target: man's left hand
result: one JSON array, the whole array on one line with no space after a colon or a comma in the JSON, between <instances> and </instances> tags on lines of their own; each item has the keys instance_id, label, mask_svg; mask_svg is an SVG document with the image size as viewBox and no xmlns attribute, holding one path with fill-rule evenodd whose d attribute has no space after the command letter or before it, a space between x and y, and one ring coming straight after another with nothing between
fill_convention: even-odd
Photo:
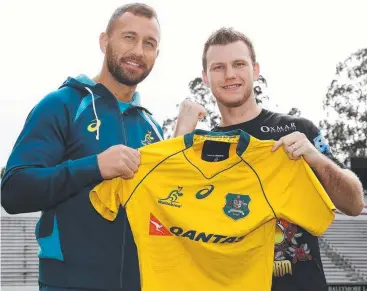
<instances>
[{"instance_id":1,"label":"man's left hand","mask_svg":"<svg viewBox=\"0 0 367 291\"><path fill-rule=\"evenodd\" d=\"M322 162L324 157L307 138L305 134L296 131L279 139L272 148L272 152L278 149L282 145L287 153L289 158L295 160L300 159L302 155L303 157L310 167L315 167Z\"/></svg>"}]
</instances>

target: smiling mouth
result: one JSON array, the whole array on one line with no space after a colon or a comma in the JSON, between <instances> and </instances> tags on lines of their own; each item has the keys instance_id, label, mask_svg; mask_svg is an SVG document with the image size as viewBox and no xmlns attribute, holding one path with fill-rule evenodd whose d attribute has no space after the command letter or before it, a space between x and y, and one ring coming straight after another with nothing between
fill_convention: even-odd
<instances>
[{"instance_id":1,"label":"smiling mouth","mask_svg":"<svg viewBox=\"0 0 367 291\"><path fill-rule=\"evenodd\" d=\"M222 86L223 89L230 90L234 90L242 86L242 84L232 84L230 85Z\"/></svg>"},{"instance_id":2,"label":"smiling mouth","mask_svg":"<svg viewBox=\"0 0 367 291\"><path fill-rule=\"evenodd\" d=\"M130 61L124 61L124 63L137 68L143 68L143 65L137 62L129 60Z\"/></svg>"}]
</instances>

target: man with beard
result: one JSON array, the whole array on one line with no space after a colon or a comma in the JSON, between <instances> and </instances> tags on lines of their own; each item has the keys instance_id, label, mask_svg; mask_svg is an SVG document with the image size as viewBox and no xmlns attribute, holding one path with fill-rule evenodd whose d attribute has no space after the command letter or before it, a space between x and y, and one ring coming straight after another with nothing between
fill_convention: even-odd
<instances>
[{"instance_id":1,"label":"man with beard","mask_svg":"<svg viewBox=\"0 0 367 291\"><path fill-rule=\"evenodd\" d=\"M243 130L256 138L264 140L279 140L274 146L273 152L282 146L291 160L303 157L313 170L317 176L336 207L347 215L356 216L360 214L363 208L363 193L361 184L357 177L350 171L341 167L333 157L329 147L316 126L310 120L276 113L260 108L255 99L253 89L253 82L259 77L259 66L252 43L245 35L232 29L223 28L213 33L205 44L202 58L203 72L203 80L210 88L217 102L221 116L221 124L212 130L217 131L229 131L237 129ZM327 291L327 286L321 262L318 239L299 227L286 221L279 221L276 239L273 284L272 291ZM191 131L196 127L198 114L203 107L185 99L181 107L176 129L176 135L181 135ZM213 162L219 161L228 155L228 144L212 143L207 140L203 150L202 159ZM189 111L192 118L181 119ZM303 197L306 204L308 197Z\"/></svg>"},{"instance_id":2,"label":"man with beard","mask_svg":"<svg viewBox=\"0 0 367 291\"><path fill-rule=\"evenodd\" d=\"M161 140L163 134L160 127L153 119L150 112L140 103L139 93L135 91L137 85L147 77L152 69L159 52L160 28L155 11L147 5L134 3L122 6L115 11L108 24L106 31L101 34L99 41L101 50L105 54L102 69L97 77L91 79L84 75L74 78L68 78L58 90L49 94L36 105L29 115L8 161L1 186L2 194L1 203L7 212L12 214L42 211L41 217L36 227L36 237L40 247L39 254L39 276L40 290L127 290L131 291L140 290L140 283L137 253L125 212L121 211L117 219L112 223L102 219L89 202L89 191L102 180L117 177L132 178L139 167L140 155L136 148Z\"/></svg>"}]
</instances>

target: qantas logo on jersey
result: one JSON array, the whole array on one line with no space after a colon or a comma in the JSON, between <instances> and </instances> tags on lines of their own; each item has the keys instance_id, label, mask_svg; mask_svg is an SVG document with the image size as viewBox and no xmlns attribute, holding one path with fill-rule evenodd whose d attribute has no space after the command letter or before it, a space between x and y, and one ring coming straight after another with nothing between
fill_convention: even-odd
<instances>
[{"instance_id":1,"label":"qantas logo on jersey","mask_svg":"<svg viewBox=\"0 0 367 291\"><path fill-rule=\"evenodd\" d=\"M150 214L149 231L149 235L152 235L157 236L155 235L162 236L173 236L153 214Z\"/></svg>"},{"instance_id":2,"label":"qantas logo on jersey","mask_svg":"<svg viewBox=\"0 0 367 291\"><path fill-rule=\"evenodd\" d=\"M196 230L185 230L180 227L174 226L170 228L170 232L175 235L178 236L189 239L193 241L208 243L223 243L221 244L230 243L236 243L241 241L246 237L244 236L239 237L235 236L228 236L212 233L210 233L200 232Z\"/></svg>"},{"instance_id":3,"label":"qantas logo on jersey","mask_svg":"<svg viewBox=\"0 0 367 291\"><path fill-rule=\"evenodd\" d=\"M291 124L273 126L267 126L265 125L260 128L262 132L267 133L279 133L288 132L292 132L297 130L295 123L289 123Z\"/></svg>"},{"instance_id":4,"label":"qantas logo on jersey","mask_svg":"<svg viewBox=\"0 0 367 291\"><path fill-rule=\"evenodd\" d=\"M219 234L212 233L200 232L196 230L185 230L182 228L177 226L173 226L168 229L152 214L150 214L149 229L149 235L154 236L171 236L173 235L184 238L194 241L198 242L211 243L220 243L224 244L229 243L236 243L242 241L246 236L227 236Z\"/></svg>"}]
</instances>

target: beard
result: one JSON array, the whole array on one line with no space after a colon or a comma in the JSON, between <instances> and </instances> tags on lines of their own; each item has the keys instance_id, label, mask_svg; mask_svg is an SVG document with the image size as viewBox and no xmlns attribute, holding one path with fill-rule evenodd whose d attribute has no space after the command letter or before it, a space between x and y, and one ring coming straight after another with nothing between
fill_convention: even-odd
<instances>
[{"instance_id":1,"label":"beard","mask_svg":"<svg viewBox=\"0 0 367 291\"><path fill-rule=\"evenodd\" d=\"M127 57L123 57L119 59L118 58L117 54L114 53L112 47L108 46L107 47L106 55L107 59L107 66L109 71L114 78L120 83L127 86L135 86L144 80L150 73L153 67L147 68L146 64L139 58L133 55ZM133 61L139 63L144 72L138 73L132 69L124 69L121 64L128 61Z\"/></svg>"}]
</instances>

